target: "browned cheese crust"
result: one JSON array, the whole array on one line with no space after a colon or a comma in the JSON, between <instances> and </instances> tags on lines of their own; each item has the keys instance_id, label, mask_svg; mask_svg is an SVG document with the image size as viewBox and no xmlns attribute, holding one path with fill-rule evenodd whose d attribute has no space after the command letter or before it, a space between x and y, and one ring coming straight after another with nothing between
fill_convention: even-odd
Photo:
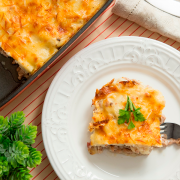
<instances>
[{"instance_id":1,"label":"browned cheese crust","mask_svg":"<svg viewBox=\"0 0 180 180\"><path fill-rule=\"evenodd\" d=\"M149 86L145 86L140 82L136 80L131 80L124 78L120 80L112 80L101 88L96 90L95 96L92 102L94 108L92 120L89 125L89 130L91 133L90 139L92 140L88 144L88 149L91 154L99 153L105 149L107 149L114 152L132 154L149 154L153 147L162 147L161 137L160 132L160 124L165 121L165 116L162 115L162 111L165 106L165 101L163 96L160 91L154 89ZM129 96L136 108L141 108L141 113L145 116L146 120L142 122L134 120L134 117L131 113L131 118L136 127L130 130L129 131L127 123L122 124L118 124L119 109L124 109L126 105L127 101L127 95Z\"/></svg>"}]
</instances>

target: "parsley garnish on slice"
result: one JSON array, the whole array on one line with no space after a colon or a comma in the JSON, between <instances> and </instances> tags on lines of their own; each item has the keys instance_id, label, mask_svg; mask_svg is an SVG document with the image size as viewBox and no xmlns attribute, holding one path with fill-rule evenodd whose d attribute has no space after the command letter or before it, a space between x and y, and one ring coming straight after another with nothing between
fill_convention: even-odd
<instances>
[{"instance_id":1,"label":"parsley garnish on slice","mask_svg":"<svg viewBox=\"0 0 180 180\"><path fill-rule=\"evenodd\" d=\"M132 129L135 127L134 123L132 121L131 117L131 113L133 113L134 117L135 122L136 121L138 121L142 122L146 120L144 116L141 112L140 109L142 108L136 108L129 97L128 95L127 97L127 102L124 110L122 109L119 110L119 114L120 116L118 118L118 124L120 124L129 123L128 128L129 129L131 130Z\"/></svg>"},{"instance_id":2,"label":"parsley garnish on slice","mask_svg":"<svg viewBox=\"0 0 180 180\"><path fill-rule=\"evenodd\" d=\"M134 128L135 126L133 122L131 120L128 126L128 130L129 128L130 130Z\"/></svg>"},{"instance_id":3,"label":"parsley garnish on slice","mask_svg":"<svg viewBox=\"0 0 180 180\"><path fill-rule=\"evenodd\" d=\"M140 111L141 108L137 108L134 112L133 110L134 119L135 121L139 121L142 122L146 120L144 116Z\"/></svg>"},{"instance_id":4,"label":"parsley garnish on slice","mask_svg":"<svg viewBox=\"0 0 180 180\"><path fill-rule=\"evenodd\" d=\"M126 123L124 122L129 123L130 116L130 112L125 110L120 109L119 112L120 116L118 118L118 124L123 124Z\"/></svg>"},{"instance_id":5,"label":"parsley garnish on slice","mask_svg":"<svg viewBox=\"0 0 180 180\"><path fill-rule=\"evenodd\" d=\"M119 110L119 114L120 116L118 118L118 124L123 124L126 123L124 122L129 123L130 115L130 113L132 112L128 111L129 107L129 96L127 96L127 102L125 108L125 110L121 109Z\"/></svg>"}]
</instances>

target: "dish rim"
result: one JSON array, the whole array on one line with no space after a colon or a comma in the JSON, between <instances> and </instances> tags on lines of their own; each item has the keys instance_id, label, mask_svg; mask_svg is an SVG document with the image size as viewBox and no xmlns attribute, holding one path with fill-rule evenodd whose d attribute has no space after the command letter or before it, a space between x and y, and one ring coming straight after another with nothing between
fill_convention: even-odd
<instances>
[{"instance_id":1,"label":"dish rim","mask_svg":"<svg viewBox=\"0 0 180 180\"><path fill-rule=\"evenodd\" d=\"M6 97L2 100L0 102L0 110L2 110L16 98L24 91L35 81L45 73L51 65L53 65L60 56L81 36L87 30L100 16L113 2L115 0L108 0L99 10L81 29L60 49L59 49L57 53L50 58L44 65L31 76L27 79L25 83L22 84L16 89L12 92Z\"/></svg>"}]
</instances>

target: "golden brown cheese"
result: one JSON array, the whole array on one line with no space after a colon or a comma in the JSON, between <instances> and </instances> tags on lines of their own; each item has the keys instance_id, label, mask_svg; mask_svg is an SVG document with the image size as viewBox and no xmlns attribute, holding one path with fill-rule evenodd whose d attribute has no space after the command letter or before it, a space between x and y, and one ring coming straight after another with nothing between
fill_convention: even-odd
<instances>
[{"instance_id":1,"label":"golden brown cheese","mask_svg":"<svg viewBox=\"0 0 180 180\"><path fill-rule=\"evenodd\" d=\"M113 80L101 88L100 90L96 90L95 98L93 100L93 104L95 107L93 114L92 121L89 126L89 129L92 133L90 138L92 142L88 145L95 146L119 145L123 145L132 146L130 145L146 146L161 147L162 145L160 131L160 120L162 115L162 111L165 106L165 101L163 96L160 91L152 89L151 87L142 85L141 83L134 80L119 80L115 81ZM130 130L127 128L128 124L127 123L119 125L118 123L119 109L124 109L127 101L127 94L134 104L136 108L141 107L141 113L145 116L146 120L143 122L139 122L132 120L135 125L134 129Z\"/></svg>"},{"instance_id":2,"label":"golden brown cheese","mask_svg":"<svg viewBox=\"0 0 180 180\"><path fill-rule=\"evenodd\" d=\"M90 18L105 4L106 0L0 0L0 45L3 50L10 56L27 72L31 74L41 67L51 56L57 52L59 47L63 46Z\"/></svg>"}]
</instances>

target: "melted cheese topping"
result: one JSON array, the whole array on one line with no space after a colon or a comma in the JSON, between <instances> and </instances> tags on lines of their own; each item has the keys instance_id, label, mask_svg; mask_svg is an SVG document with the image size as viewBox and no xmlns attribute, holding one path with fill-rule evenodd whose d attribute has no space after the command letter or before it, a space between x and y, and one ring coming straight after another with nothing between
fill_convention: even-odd
<instances>
[{"instance_id":1,"label":"melted cheese topping","mask_svg":"<svg viewBox=\"0 0 180 180\"><path fill-rule=\"evenodd\" d=\"M0 40L2 49L10 56L25 70L29 73L34 73L38 69L54 54L58 51L58 48L65 44L97 11L105 4L106 0L0 0Z\"/></svg>"},{"instance_id":2,"label":"melted cheese topping","mask_svg":"<svg viewBox=\"0 0 180 180\"><path fill-rule=\"evenodd\" d=\"M155 146L160 147L162 146L160 132L160 119L162 115L162 111L165 106L165 101L163 96L160 91L150 88L152 87L144 86L140 83L136 81L119 81L115 82L113 80L104 86L99 90L96 91L95 97L93 100L93 104L95 108L93 112L92 122L90 124L89 128L92 133L91 138L91 146L121 145L123 144L128 146L137 145L137 147L144 146ZM124 109L127 101L127 94L134 104L136 108L141 107L141 113L145 116L146 120L143 122L134 121L132 114L132 120L135 125L135 128L131 130L127 129L128 125L126 123L119 125L118 123L119 109Z\"/></svg>"}]
</instances>

